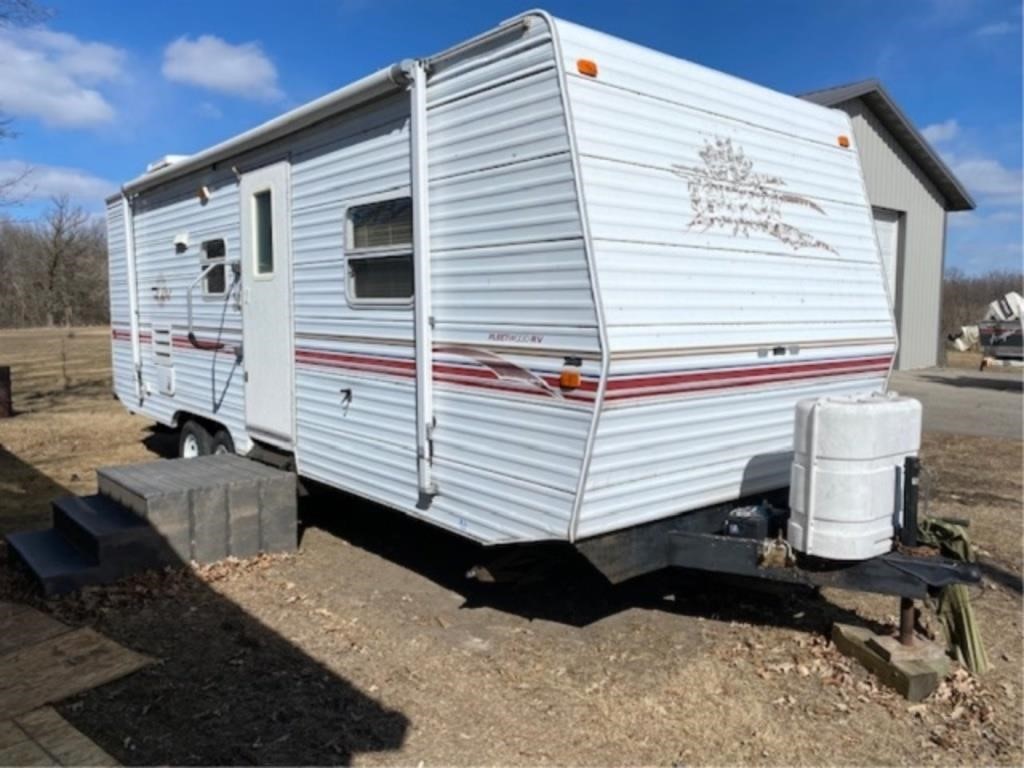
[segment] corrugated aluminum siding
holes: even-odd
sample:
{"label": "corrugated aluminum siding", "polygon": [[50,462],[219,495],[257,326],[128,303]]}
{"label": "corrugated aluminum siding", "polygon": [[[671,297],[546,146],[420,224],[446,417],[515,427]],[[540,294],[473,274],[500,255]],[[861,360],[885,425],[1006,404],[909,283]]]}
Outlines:
{"label": "corrugated aluminum siding", "polygon": [[[836,138],[851,131],[845,115],[574,25],[558,21],[586,205],[610,348],[609,376],[576,536],[585,537],[789,484],[794,405],[800,398],[883,389],[894,344],[892,323],[871,216],[854,148],[840,148]],[[575,63],[580,57],[597,62],[598,77],[579,75]]]}
{"label": "corrugated aluminum siding", "polygon": [[[239,258],[239,195],[233,177],[223,171],[204,179],[213,192],[205,205],[197,199],[198,178],[185,179],[145,193],[135,201],[134,222],[142,376],[144,402],[138,410],[164,424],[174,424],[181,412],[205,416],[229,429],[237,449],[244,452],[251,444],[244,427],[243,364],[234,351],[241,347],[241,314],[238,303],[238,285],[232,282],[231,270],[226,270],[226,291],[224,295],[204,296],[201,285],[193,291],[193,329],[200,340],[225,344],[219,351],[198,350],[188,342],[186,300],[190,285],[202,270],[201,247],[206,240],[224,239],[228,262]],[[170,342],[169,357],[161,357],[156,347],[164,339]],[[160,382],[173,376],[173,393],[164,392]],[[185,249],[175,248],[176,237],[188,238]],[[115,347],[130,347],[130,342],[114,340]]]}
{"label": "corrugated aluminum siding", "polygon": [[[242,364],[230,353],[195,350],[184,341],[187,285],[199,274],[198,247],[203,239],[225,237],[229,260],[237,258],[239,245],[239,189],[231,168],[242,172],[284,159],[291,161],[293,322],[296,348],[296,462],[301,474],[431,521],[487,543],[566,537],[593,409],[592,401],[564,399],[544,378],[557,377],[566,356],[582,358],[584,373],[596,378],[601,353],[551,30],[539,17],[524,28],[437,62],[428,86],[434,337],[439,378],[435,386],[434,474],[441,492],[426,509],[419,507],[416,492],[412,306],[358,306],[346,298],[346,211],[350,205],[409,195],[409,107],[407,94],[398,92],[221,164],[146,192],[135,203],[145,399],[138,410],[166,424],[181,411],[209,417],[229,427],[242,452],[251,444],[245,430]],[[199,337],[240,345],[242,316],[235,298],[203,300],[197,290],[195,321]],[[156,356],[152,340],[171,331],[170,358]],[[173,366],[175,390],[172,395],[159,391],[159,376]],[[111,208],[112,255],[117,245],[117,211]],[[189,248],[176,253],[173,243],[177,235],[188,235]],[[210,189],[210,200],[203,205],[195,196],[200,184]],[[130,345],[115,341],[115,359]],[[111,272],[114,285],[124,285],[122,273]],[[113,292],[118,320],[121,291]]]}
{"label": "corrugated aluminum siding", "polygon": [[[499,364],[556,376],[565,355],[584,356],[593,374],[599,349],[566,126],[549,30],[538,20],[524,33],[508,35],[436,65],[427,92],[435,368],[434,476],[440,492],[429,505],[419,506],[417,497],[412,308],[358,306],[346,301],[345,214],[348,205],[409,194],[408,96],[403,94],[364,111],[366,125],[342,124],[339,145],[293,156],[292,170],[297,400],[297,465],[304,474],[488,543],[566,537],[593,405],[564,401],[549,391],[491,377],[485,364],[500,354]],[[343,405],[340,391],[352,392],[348,405]]]}
{"label": "corrugated aluminum siding", "polygon": [[941,335],[945,329],[940,328],[941,289],[944,253],[945,212],[943,198],[906,152],[861,100],[855,99],[836,106],[850,116],[871,202],[875,206],[901,212],[901,249],[897,275],[897,305],[900,336],[899,369],[913,369],[933,366],[938,363]]}
{"label": "corrugated aluminum siding", "polygon": [[106,211],[110,321],[115,332],[112,336],[111,348],[113,384],[115,395],[128,407],[135,406],[134,376],[130,340],[125,339],[121,332],[130,334],[130,310],[126,255],[126,233],[122,200],[118,198],[107,204]]}

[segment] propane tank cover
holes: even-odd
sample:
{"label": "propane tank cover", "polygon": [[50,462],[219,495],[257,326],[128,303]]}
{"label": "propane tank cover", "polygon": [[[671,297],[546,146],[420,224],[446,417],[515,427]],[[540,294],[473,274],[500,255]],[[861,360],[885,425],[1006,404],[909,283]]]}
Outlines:
{"label": "propane tank cover", "polygon": [[851,397],[831,397],[804,400],[797,403],[790,494],[791,513],[786,537],[796,551],[822,558],[845,561],[866,559],[891,551],[895,532],[901,521],[903,490],[902,476],[905,457],[920,453],[922,408],[919,401],[894,394]]}

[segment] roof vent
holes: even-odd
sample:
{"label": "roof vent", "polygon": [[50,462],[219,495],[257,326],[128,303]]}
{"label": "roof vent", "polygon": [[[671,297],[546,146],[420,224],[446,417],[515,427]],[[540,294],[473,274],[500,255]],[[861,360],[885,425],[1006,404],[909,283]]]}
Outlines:
{"label": "roof vent", "polygon": [[188,157],[187,155],[165,155],[157,160],[148,164],[146,168],[146,173],[151,173],[168,167]]}

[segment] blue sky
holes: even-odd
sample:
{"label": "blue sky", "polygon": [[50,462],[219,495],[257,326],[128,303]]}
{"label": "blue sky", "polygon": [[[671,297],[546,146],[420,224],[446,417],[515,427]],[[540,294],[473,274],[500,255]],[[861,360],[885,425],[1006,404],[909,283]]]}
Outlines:
{"label": "blue sky", "polygon": [[[7,213],[30,218],[50,194],[67,192],[86,208],[98,210],[102,196],[164,154],[194,152],[401,58],[431,54],[531,7],[506,0],[479,2],[391,0],[194,0],[130,3],[119,0],[43,0],[53,13],[42,27],[0,29],[0,112],[11,118],[19,137],[0,144],[0,180],[30,164],[34,169],[20,190],[24,202]],[[877,76],[975,196],[979,210],[950,217],[947,263],[972,272],[1021,266],[1021,3],[1006,0],[704,0],[551,2],[543,6],[554,14],[786,92],[796,93]]]}

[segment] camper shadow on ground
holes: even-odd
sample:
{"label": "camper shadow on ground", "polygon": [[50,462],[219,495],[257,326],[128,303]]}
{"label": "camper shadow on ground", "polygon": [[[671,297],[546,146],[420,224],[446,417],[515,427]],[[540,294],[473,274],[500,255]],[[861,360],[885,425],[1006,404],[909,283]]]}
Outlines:
{"label": "camper shadow on ground", "polygon": [[[393,510],[319,484],[306,483],[310,494],[299,501],[300,528],[314,527],[419,574],[463,597],[465,610],[487,607],[531,619],[542,619],[580,628],[631,608],[658,610],[682,615],[794,628],[827,634],[834,621],[870,626],[876,632],[880,627],[825,600],[814,590],[678,569],[651,574],[617,586],[610,585],[574,548],[562,542],[487,548]],[[766,472],[791,459],[791,452],[759,455],[747,466],[742,487],[745,496]],[[178,433],[156,426],[144,442],[148,449],[165,459],[176,456]],[[482,565],[495,582],[483,581],[466,574]]]}
{"label": "camper shadow on ground", "polygon": [[[313,485],[299,508],[302,529],[316,528],[422,576],[463,598],[462,610],[489,608],[533,620],[544,620],[580,629],[629,609],[654,610],[679,615],[786,628],[828,634],[834,621],[866,626],[878,632],[883,627],[830,602],[813,589],[679,569],[652,573],[612,586],[583,556],[567,543],[516,544],[507,547],[487,548],[400,513],[333,489]],[[481,570],[496,580],[483,582],[468,574]]]}
{"label": "camper shadow on ground", "polygon": [[[8,563],[7,547],[0,543],[0,599],[34,603],[72,625],[88,625],[125,646],[157,658],[159,662],[118,681],[56,704],[64,718],[124,764],[273,764],[284,765],[349,764],[359,754],[402,748],[410,723],[404,713],[387,709],[229,600],[185,568],[169,573],[143,574],[119,583],[42,603],[26,578]],[[70,494],[68,490],[0,447],[0,474],[7,499],[18,493],[36,500],[13,510],[2,504],[0,535],[26,526],[38,528],[48,525],[47,500]]]}

